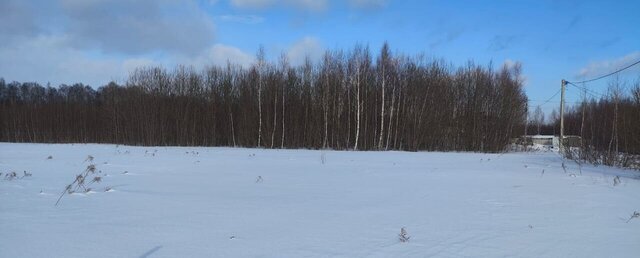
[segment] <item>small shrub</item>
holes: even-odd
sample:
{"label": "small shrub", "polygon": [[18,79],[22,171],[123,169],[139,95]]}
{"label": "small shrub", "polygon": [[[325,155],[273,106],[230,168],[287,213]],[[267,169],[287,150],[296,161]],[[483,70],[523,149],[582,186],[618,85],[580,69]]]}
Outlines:
{"label": "small shrub", "polygon": [[410,238],[410,236],[408,236],[408,234],[404,227],[402,227],[399,235],[398,235],[400,242],[408,242]]}
{"label": "small shrub", "polygon": [[630,223],[628,222],[632,220],[632,219],[640,217],[640,212],[637,211],[636,210],[626,222],[626,223]]}
{"label": "small shrub", "polygon": [[153,152],[149,150],[145,150],[145,156],[150,156],[155,157],[155,156],[157,152],[157,150],[154,150]]}
{"label": "small shrub", "polygon": [[5,180],[11,181],[12,180],[17,179],[17,173],[15,171],[11,171],[13,172],[10,172],[6,174],[5,175]]}
{"label": "small shrub", "polygon": [[51,155],[46,158],[49,160],[53,159],[53,158]]}
{"label": "small shrub", "polygon": [[24,171],[23,170],[23,174],[22,178],[26,177],[30,177],[33,175],[31,173]]}
{"label": "small shrub", "polygon": [[263,182],[263,178],[260,176],[258,176],[256,180],[256,183],[260,183]]}
{"label": "small shrub", "polygon": [[[96,168],[95,164],[90,163],[83,172],[78,175],[76,175],[75,179],[72,183],[67,185],[59,197],[55,204],[57,206],[60,201],[65,194],[70,194],[81,191],[81,192],[88,193],[93,189],[88,187],[95,183],[99,183],[103,180],[101,176],[96,175]],[[94,158],[89,155],[85,162],[87,161],[92,162]]]}
{"label": "small shrub", "polygon": [[129,150],[123,151],[125,152],[118,150],[116,150],[116,154],[130,154],[130,151]]}
{"label": "small shrub", "polygon": [[620,176],[616,176],[615,178],[614,176],[613,185],[614,186],[616,186],[620,184],[621,182],[620,178],[618,177]]}

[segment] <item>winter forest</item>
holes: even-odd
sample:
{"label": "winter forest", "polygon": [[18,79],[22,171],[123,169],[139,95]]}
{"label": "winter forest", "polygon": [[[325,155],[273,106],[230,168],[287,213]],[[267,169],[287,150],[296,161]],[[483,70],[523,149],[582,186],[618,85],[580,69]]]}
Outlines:
{"label": "winter forest", "polygon": [[327,51],[319,63],[308,61],[300,66],[291,66],[284,55],[276,62],[266,61],[262,48],[257,54],[257,62],[247,69],[229,62],[225,67],[211,66],[201,71],[182,66],[169,70],[159,67],[142,67],[132,72],[125,84],[110,83],[97,89],[81,84],[42,87],[35,83],[0,82],[0,141],[23,142],[43,142],[110,143],[136,145],[240,146],[244,147],[376,150],[450,150],[496,152],[503,150],[511,138],[521,135],[526,121],[527,101],[520,78],[520,66],[504,67],[481,66],[470,62],[462,67],[454,67],[443,60],[393,53],[386,43],[374,57],[368,47],[359,45],[349,50]]}
{"label": "winter forest", "polygon": [[[285,55],[273,62],[265,60],[263,48],[257,54],[257,60],[251,67],[243,67],[230,62],[225,66],[210,66],[201,71],[183,65],[170,70],[160,67],[141,67],[132,72],[124,84],[112,82],[96,89],[80,83],[55,87],[44,87],[36,83],[0,82],[0,140],[13,142],[78,143],[109,143],[152,146],[221,146],[355,150],[416,150],[497,152],[505,150],[512,139],[525,134],[559,134],[559,117],[555,110],[546,121],[539,108],[527,115],[529,107],[520,77],[521,65],[498,67],[477,65],[471,61],[466,66],[456,67],[440,59],[427,59],[423,55],[409,56],[392,52],[386,43],[375,55],[367,46],[358,45],[349,50],[327,51],[320,62],[307,61],[301,66],[291,66]],[[565,127],[566,135],[580,135],[582,149],[605,152],[612,160],[617,152],[640,155],[640,85],[613,81],[608,95],[595,96],[567,107]],[[599,162],[614,164],[606,159]],[[595,157],[581,157],[595,161]]]}

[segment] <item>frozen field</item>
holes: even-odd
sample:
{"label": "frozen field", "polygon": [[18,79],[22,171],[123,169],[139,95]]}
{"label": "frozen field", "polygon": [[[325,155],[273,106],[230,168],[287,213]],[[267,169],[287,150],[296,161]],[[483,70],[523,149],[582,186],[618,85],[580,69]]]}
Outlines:
{"label": "frozen field", "polygon": [[[0,226],[0,257],[640,257],[640,218],[628,220],[634,211],[640,211],[640,173],[604,167],[582,166],[582,175],[575,162],[566,162],[567,171],[563,171],[561,157],[551,152],[494,154],[457,153],[362,152],[176,147],[139,147],[108,145],[21,144],[0,143]],[[102,182],[91,184],[92,192],[63,195],[58,206],[54,205],[62,192],[89,164],[88,155],[93,156],[97,175],[102,175]],[[33,175],[9,180],[4,176],[12,170],[22,177],[25,171]],[[399,242],[398,235],[404,226],[410,238],[408,242]],[[621,183],[613,186],[616,175]]]}

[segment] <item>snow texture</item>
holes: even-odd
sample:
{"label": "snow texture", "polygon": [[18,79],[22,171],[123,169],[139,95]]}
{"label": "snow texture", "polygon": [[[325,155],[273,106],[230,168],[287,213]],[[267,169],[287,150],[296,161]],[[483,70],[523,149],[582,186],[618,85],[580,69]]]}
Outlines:
{"label": "snow texture", "polygon": [[[502,154],[414,152],[364,152],[177,147],[141,147],[89,144],[22,144],[0,143],[0,243],[0,257],[640,257],[640,218],[627,221],[634,212],[640,210],[640,182],[637,172],[607,167],[582,166],[582,174],[574,161],[565,161],[567,172],[563,171],[561,158],[554,152],[508,153]],[[64,196],[57,207],[53,205],[66,186],[87,167],[87,155],[95,157],[93,162],[103,178],[90,193],[76,193]],[[29,177],[4,181],[4,174],[11,171],[32,173]],[[404,227],[409,241],[401,242],[397,236]],[[613,186],[615,176],[620,177],[620,184]]]}

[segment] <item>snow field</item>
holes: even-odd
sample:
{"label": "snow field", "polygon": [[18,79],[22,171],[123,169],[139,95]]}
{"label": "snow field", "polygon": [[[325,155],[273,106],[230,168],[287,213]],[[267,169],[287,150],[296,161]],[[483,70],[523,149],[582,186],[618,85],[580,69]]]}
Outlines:
{"label": "snow field", "polygon": [[[364,152],[186,147],[140,147],[94,144],[26,144],[0,143],[0,231],[0,257],[504,257],[638,257],[640,253],[640,218],[627,221],[634,211],[640,211],[640,173],[606,167],[582,166],[582,174],[574,161],[566,161],[567,173],[563,171],[561,158],[554,152],[492,154],[474,153],[400,152]],[[87,167],[87,155],[95,157],[93,162],[104,179],[89,193],[77,193],[63,196],[58,206],[53,206],[66,186]],[[32,177],[4,180],[5,172],[32,173]],[[398,238],[402,226],[406,229],[410,241],[402,243]],[[615,175],[620,178],[621,184],[613,185]]]}

